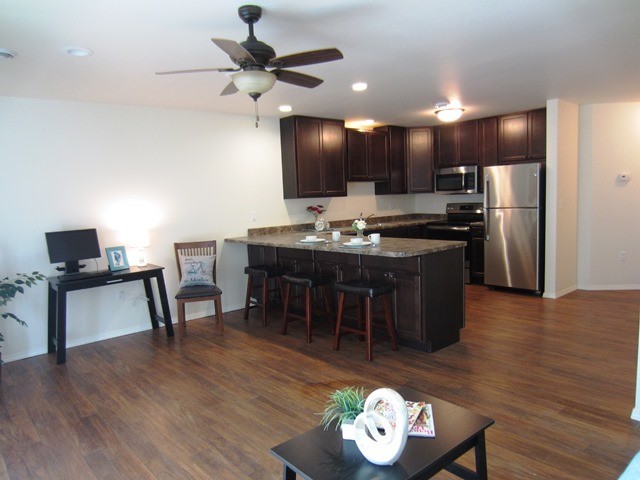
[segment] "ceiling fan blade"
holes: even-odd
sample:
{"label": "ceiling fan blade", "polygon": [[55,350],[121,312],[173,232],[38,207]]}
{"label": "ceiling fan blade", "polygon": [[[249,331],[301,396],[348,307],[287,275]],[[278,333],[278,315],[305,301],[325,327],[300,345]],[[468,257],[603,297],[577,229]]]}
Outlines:
{"label": "ceiling fan blade", "polygon": [[230,72],[239,71],[241,68],[204,68],[202,69],[193,69],[173,71],[168,71],[156,72],[156,75],[176,74],[189,73],[193,73],[210,72],[214,71],[217,72]]}
{"label": "ceiling fan blade", "polygon": [[286,70],[281,70],[277,69],[270,72],[275,74],[278,80],[287,83],[307,88],[314,88],[322,84],[324,80],[319,78],[297,72]]}
{"label": "ceiling fan blade", "polygon": [[270,61],[270,66],[278,68],[285,68],[302,66],[339,60],[344,58],[342,53],[335,48],[326,49],[303,52],[275,58]]}
{"label": "ceiling fan blade", "polygon": [[233,94],[238,92],[238,89],[232,80],[223,90],[220,94],[220,96],[224,96]]}
{"label": "ceiling fan blade", "polygon": [[247,63],[255,64],[257,62],[252,55],[243,47],[237,42],[231,40],[215,38],[211,38],[212,42],[229,55],[233,62],[239,65]]}

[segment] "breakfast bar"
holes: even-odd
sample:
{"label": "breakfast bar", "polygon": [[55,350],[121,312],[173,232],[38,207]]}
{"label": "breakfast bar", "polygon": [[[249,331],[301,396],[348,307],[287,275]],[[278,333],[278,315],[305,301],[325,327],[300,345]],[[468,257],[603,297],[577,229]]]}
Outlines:
{"label": "breakfast bar", "polygon": [[307,239],[308,232],[293,231],[229,238],[225,242],[247,244],[249,265],[273,265],[290,272],[309,272],[331,276],[336,283],[351,279],[382,280],[393,283],[392,312],[400,345],[428,352],[434,352],[458,342],[465,323],[464,292],[464,241],[454,241],[383,237],[379,245],[372,245],[366,238],[362,245],[351,245],[350,236],[344,235],[337,241],[332,241],[331,232],[320,232],[315,239]]}

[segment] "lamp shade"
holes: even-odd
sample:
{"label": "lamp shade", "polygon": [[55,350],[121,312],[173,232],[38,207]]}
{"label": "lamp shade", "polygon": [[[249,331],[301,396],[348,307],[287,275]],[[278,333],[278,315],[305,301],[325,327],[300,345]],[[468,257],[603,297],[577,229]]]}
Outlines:
{"label": "lamp shade", "polygon": [[231,79],[240,92],[248,94],[262,94],[270,90],[274,86],[276,79],[275,74],[261,70],[248,70],[233,74]]}
{"label": "lamp shade", "polygon": [[140,248],[148,247],[150,245],[149,230],[143,229],[133,229],[128,232],[128,244],[133,247]]}
{"label": "lamp shade", "polygon": [[439,120],[446,122],[452,122],[460,118],[465,109],[458,106],[447,104],[437,104],[436,107],[435,113]]}

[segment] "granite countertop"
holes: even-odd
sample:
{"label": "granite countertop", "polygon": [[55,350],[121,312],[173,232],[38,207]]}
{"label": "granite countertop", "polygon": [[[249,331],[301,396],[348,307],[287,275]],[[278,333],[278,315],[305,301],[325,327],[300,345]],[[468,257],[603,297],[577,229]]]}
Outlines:
{"label": "granite countertop", "polygon": [[381,242],[379,246],[347,247],[342,245],[354,236],[343,235],[338,242],[331,241],[331,232],[319,232],[316,237],[323,242],[315,243],[305,243],[301,242],[308,232],[302,231],[283,233],[259,235],[252,235],[243,237],[227,238],[224,242],[274,247],[279,247],[322,251],[351,254],[391,257],[412,257],[447,250],[465,247],[467,242],[456,241],[416,239],[384,237],[384,233],[381,234]]}
{"label": "granite countertop", "polygon": [[[442,214],[408,214],[378,217],[372,217],[367,220],[367,231],[379,231],[383,234],[385,229],[423,225],[432,221],[446,220],[446,215]],[[287,225],[267,227],[261,227],[248,229],[248,236],[263,235],[270,235],[295,232],[315,232],[314,223],[307,223],[305,224]],[[330,220],[331,231],[340,231],[345,234],[354,233],[352,229],[353,218],[348,220]]]}

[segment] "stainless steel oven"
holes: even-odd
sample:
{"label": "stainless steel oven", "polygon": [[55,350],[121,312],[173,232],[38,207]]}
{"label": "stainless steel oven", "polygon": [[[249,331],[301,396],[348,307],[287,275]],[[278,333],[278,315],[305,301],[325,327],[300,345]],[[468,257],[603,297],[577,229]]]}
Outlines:
{"label": "stainless steel oven", "polygon": [[465,254],[465,283],[483,283],[483,240],[484,228],[482,203],[449,203],[446,208],[447,214],[447,220],[427,223],[425,236],[430,239],[466,241]]}

